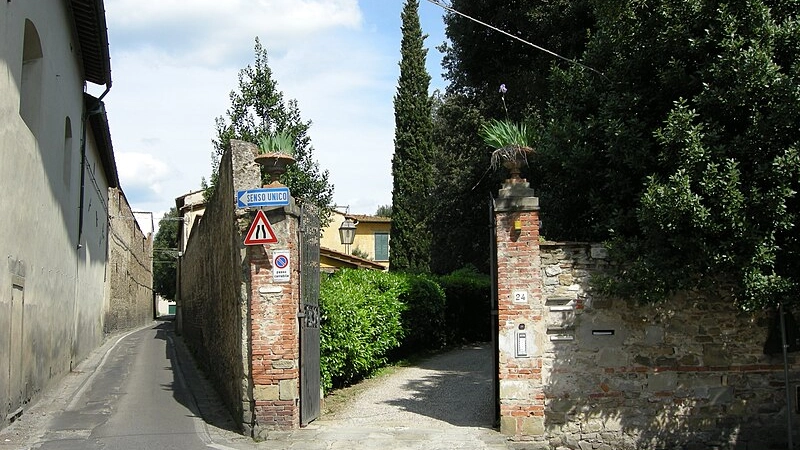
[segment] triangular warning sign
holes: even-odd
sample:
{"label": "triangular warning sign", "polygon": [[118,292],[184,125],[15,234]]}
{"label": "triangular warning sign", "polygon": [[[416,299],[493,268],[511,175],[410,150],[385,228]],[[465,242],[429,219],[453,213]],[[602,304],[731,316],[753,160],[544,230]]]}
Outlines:
{"label": "triangular warning sign", "polygon": [[271,226],[271,225],[263,211],[258,210],[255,218],[248,232],[244,241],[244,245],[258,245],[270,243],[277,243],[278,240]]}

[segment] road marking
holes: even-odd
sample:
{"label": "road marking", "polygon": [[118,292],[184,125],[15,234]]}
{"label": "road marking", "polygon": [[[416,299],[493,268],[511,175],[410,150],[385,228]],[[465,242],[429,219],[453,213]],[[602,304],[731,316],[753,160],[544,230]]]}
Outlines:
{"label": "road marking", "polygon": [[106,352],[98,365],[91,374],[81,385],[77,391],[72,401],[67,406],[66,410],[73,410],[77,405],[78,400],[82,397],[85,391],[92,383],[94,379],[100,371],[100,370],[106,362],[111,351],[115,349],[119,343],[130,335],[148,327],[152,327],[152,323],[145,326],[127,333],[119,338]]}

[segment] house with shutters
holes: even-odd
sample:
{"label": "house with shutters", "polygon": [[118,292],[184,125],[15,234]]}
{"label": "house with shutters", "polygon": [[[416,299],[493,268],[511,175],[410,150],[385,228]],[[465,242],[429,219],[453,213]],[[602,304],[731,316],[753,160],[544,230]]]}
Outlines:
{"label": "house with shutters", "polygon": [[[388,270],[389,262],[391,218],[378,216],[351,214],[333,209],[328,226],[322,229],[320,240],[320,265],[322,271],[331,271],[339,267],[362,268],[377,270]],[[355,228],[353,244],[346,244],[342,242],[340,230],[343,223],[348,223]]]}

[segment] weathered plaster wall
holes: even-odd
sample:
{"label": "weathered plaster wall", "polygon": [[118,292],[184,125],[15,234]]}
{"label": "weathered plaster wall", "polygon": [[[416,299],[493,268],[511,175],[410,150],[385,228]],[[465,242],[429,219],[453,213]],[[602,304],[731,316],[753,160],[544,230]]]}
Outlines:
{"label": "weathered plaster wall", "polygon": [[[67,372],[101,342],[108,238],[107,215],[107,181],[90,129],[87,130],[86,152],[87,160],[83,229],[80,237],[78,231],[81,190],[81,144],[84,82],[70,15],[65,2],[16,1],[0,3],[0,72],[7,75],[0,78],[0,181],[4,193],[0,197],[0,247],[5,261],[0,269],[0,427],[5,425],[9,416],[34,399],[40,391]],[[41,76],[37,83],[39,108],[29,127],[20,114],[20,88],[22,81],[23,42],[26,18],[37,28],[44,58],[38,63]]]}
{"label": "weathered plaster wall", "polygon": [[145,235],[136,221],[124,193],[116,188],[110,188],[109,193],[110,224],[109,257],[107,268],[109,284],[108,302],[105,309],[104,331],[108,333],[143,325],[153,320],[154,312],[152,256],[153,237],[151,233]]}

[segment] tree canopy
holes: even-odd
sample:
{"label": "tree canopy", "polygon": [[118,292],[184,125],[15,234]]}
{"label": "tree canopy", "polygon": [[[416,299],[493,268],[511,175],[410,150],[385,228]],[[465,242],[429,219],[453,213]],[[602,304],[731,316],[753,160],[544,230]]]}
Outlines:
{"label": "tree canopy", "polygon": [[[258,144],[262,137],[282,132],[292,137],[295,145],[294,157],[297,161],[281,178],[281,182],[290,188],[292,196],[301,201],[308,201],[317,206],[323,223],[327,223],[332,205],[333,186],[329,181],[329,171],[321,169],[313,156],[313,147],[308,133],[312,122],[302,120],[297,101],[293,99],[286,102],[269,66],[267,51],[256,37],[254,46],[255,62],[240,71],[238,77],[238,90],[230,91],[230,106],[225,117],[220,116],[216,120],[217,138],[213,141],[214,149],[212,156],[213,174],[207,195],[213,191],[220,158],[233,138]],[[261,179],[267,179],[263,173]]]}
{"label": "tree canopy", "polygon": [[[647,300],[661,300],[680,290],[698,289],[732,294],[743,308],[754,308],[799,297],[800,265],[797,223],[800,162],[798,155],[800,107],[798,84],[800,32],[794,2],[786,0],[739,2],[688,0],[530,3],[466,0],[453,0],[453,7],[550,49],[604,74],[564,62],[454,15],[448,15],[447,76],[451,81],[449,105],[467,104],[487,118],[500,118],[500,105],[491,99],[500,83],[508,84],[509,114],[538,127],[541,138],[531,162],[530,181],[541,197],[544,236],[553,239],[606,241],[618,270],[605,280],[606,292]],[[465,131],[450,126],[449,141],[466,142]]]}
{"label": "tree canopy", "polygon": [[425,67],[426,52],[418,12],[419,0],[406,0],[401,14],[402,26],[400,73],[397,92],[394,100],[395,118],[395,148],[392,160],[393,189],[392,196],[392,245],[390,255],[390,270],[423,273],[429,272],[431,237],[429,215],[429,204],[433,186],[433,172],[434,154],[432,143],[431,100],[428,93],[431,78]]}
{"label": "tree canopy", "polygon": [[173,206],[162,218],[159,222],[159,228],[154,238],[153,251],[153,284],[155,292],[165,298],[171,300],[175,298],[176,288],[176,265],[178,254],[178,230],[182,223],[178,219],[177,209]]}

